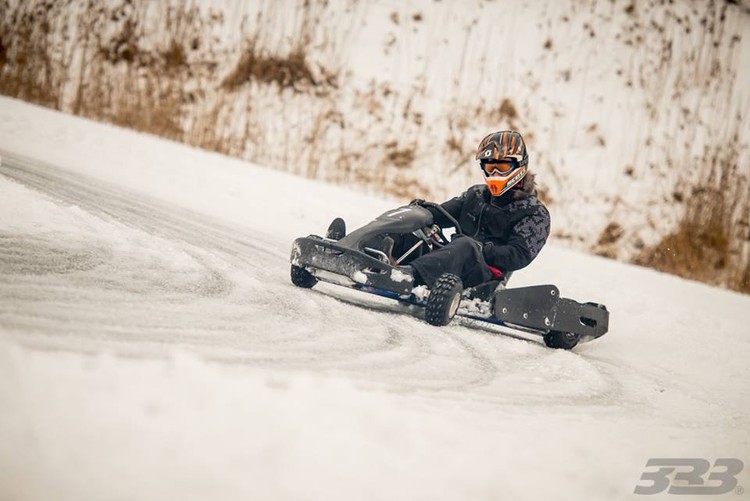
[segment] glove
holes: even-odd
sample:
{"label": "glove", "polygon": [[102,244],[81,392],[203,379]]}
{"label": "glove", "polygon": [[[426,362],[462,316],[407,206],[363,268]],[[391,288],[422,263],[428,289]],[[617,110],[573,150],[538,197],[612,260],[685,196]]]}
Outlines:
{"label": "glove", "polygon": [[425,200],[416,198],[418,199],[414,199],[408,204],[411,205],[421,206],[424,204]]}
{"label": "glove", "polygon": [[494,247],[494,243],[492,242],[488,242],[483,245],[482,252],[483,256],[486,260],[490,258]]}

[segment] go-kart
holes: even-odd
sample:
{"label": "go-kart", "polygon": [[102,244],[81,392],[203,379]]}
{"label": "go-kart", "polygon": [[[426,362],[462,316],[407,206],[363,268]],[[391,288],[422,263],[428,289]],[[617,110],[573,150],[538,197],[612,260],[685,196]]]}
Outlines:
{"label": "go-kart", "polygon": [[[545,344],[550,348],[571,349],[579,343],[599,338],[608,331],[609,313],[604,305],[592,302],[582,303],[561,296],[558,287],[549,284],[514,288],[507,287],[510,273],[473,287],[464,288],[460,277],[450,273],[443,273],[431,288],[415,284],[414,270],[407,263],[418,255],[435,250],[449,243],[441,228],[433,223],[433,215],[425,206],[440,211],[453,225],[458,236],[462,233],[459,223],[438,204],[420,201],[384,213],[368,224],[346,235],[344,220],[336,218],[324,236],[311,235],[294,240],[291,256],[291,282],[298,287],[311,288],[322,281],[381,296],[425,308],[424,318],[429,324],[440,326],[448,325],[456,315],[486,322],[515,330],[542,336]],[[390,255],[393,237],[411,235],[414,242],[398,256]]]}

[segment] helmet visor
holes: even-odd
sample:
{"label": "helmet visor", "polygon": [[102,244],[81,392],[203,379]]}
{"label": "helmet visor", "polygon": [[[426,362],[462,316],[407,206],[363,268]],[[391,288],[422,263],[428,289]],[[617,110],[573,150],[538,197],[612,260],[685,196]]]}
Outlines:
{"label": "helmet visor", "polygon": [[511,159],[502,159],[504,160],[490,161],[480,161],[480,165],[486,177],[497,176],[506,176],[515,169],[519,167],[518,162]]}

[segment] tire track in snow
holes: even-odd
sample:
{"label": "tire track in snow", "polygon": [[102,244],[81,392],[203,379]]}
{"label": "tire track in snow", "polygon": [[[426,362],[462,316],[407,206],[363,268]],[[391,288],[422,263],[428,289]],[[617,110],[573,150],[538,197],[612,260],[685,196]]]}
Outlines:
{"label": "tire track in snow", "polygon": [[[269,261],[286,271],[288,267],[286,257],[269,250],[250,239],[236,236],[236,232],[217,222],[143,196],[130,194],[118,188],[27,159],[5,155],[5,160],[0,171],[7,177],[69,205],[73,205],[104,219],[111,219],[166,239],[179,240],[201,249],[208,249],[252,268],[254,274],[267,273]],[[399,326],[392,323],[385,333],[391,344],[376,340],[366,347],[360,342],[347,346],[345,350],[330,349],[323,357],[318,350],[310,350],[308,356],[289,356],[303,365],[313,364],[327,368],[356,367],[363,356],[374,355],[376,359],[367,369],[390,369],[416,363],[430,356],[429,344],[421,337],[407,337],[399,334],[397,343],[393,343],[394,332],[399,333]],[[313,323],[313,329],[291,337],[292,353],[301,346],[304,355],[305,338],[311,334],[317,336],[315,344],[321,344],[321,334],[314,330],[325,330],[329,325]],[[63,316],[51,315],[50,321],[63,321]],[[258,262],[257,253],[264,254],[262,263],[252,267]],[[270,357],[270,364],[279,363],[278,357]],[[293,290],[295,295],[310,293]],[[122,340],[120,329],[114,329]],[[332,340],[331,344],[336,346],[338,340]],[[34,259],[45,259],[37,255]],[[89,320],[94,315],[86,315]]]}
{"label": "tire track in snow", "polygon": [[[3,272],[0,294],[13,299],[13,311],[0,316],[0,321],[23,333],[17,337],[36,347],[96,351],[97,346],[116,346],[132,356],[162,356],[165,345],[185,345],[214,360],[272,369],[311,370],[342,373],[353,379],[383,383],[399,391],[454,391],[492,400],[494,385],[521,369],[521,365],[550,356],[549,351],[532,344],[474,332],[458,325],[439,330],[413,318],[412,313],[396,303],[382,303],[360,293],[326,290],[301,291],[289,284],[287,250],[269,236],[229,226],[225,223],[110,184],[29,159],[4,153],[0,174],[67,206],[75,206],[108,223],[122,225],[175,244],[203,267],[200,280],[191,282],[164,275],[152,283],[138,284],[161,272],[157,265],[124,286],[133,288],[124,296],[121,289],[133,266],[114,260],[113,251],[96,243],[92,249],[68,248],[25,236],[0,234],[0,266]],[[20,249],[23,245],[49,249],[31,256]],[[23,275],[33,269],[58,279],[45,283],[44,277]],[[106,273],[119,275],[109,284]],[[590,398],[590,392],[583,391],[582,398]],[[51,326],[68,325],[62,331]],[[341,302],[354,306],[342,309]],[[57,253],[59,260],[48,259]],[[70,272],[61,280],[62,271]]]}

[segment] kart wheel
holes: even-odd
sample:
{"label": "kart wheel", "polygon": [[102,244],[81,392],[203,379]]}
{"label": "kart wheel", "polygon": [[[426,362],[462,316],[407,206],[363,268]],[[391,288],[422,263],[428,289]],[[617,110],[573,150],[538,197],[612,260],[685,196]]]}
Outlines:
{"label": "kart wheel", "polygon": [[316,285],[318,280],[310,273],[306,270],[304,268],[293,265],[291,267],[291,280],[293,284],[299,287],[306,288],[311,288]]}
{"label": "kart wheel", "polygon": [[546,345],[551,348],[558,349],[570,350],[578,344],[581,336],[575,333],[558,331],[551,331],[543,337]]}
{"label": "kart wheel", "polygon": [[429,324],[437,326],[444,326],[448,324],[456,314],[461,298],[463,287],[461,280],[458,276],[448,273],[444,273],[438,279],[431,290],[427,300],[425,318]]}

